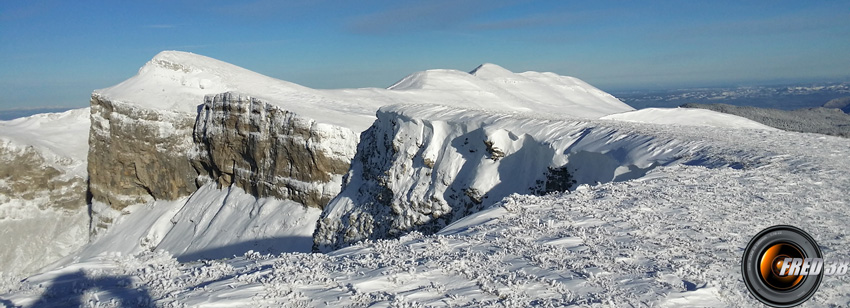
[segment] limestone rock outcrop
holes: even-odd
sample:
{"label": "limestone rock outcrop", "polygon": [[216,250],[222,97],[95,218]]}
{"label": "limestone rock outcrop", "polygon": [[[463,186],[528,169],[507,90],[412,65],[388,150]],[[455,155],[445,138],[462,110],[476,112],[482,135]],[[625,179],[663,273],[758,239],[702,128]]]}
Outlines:
{"label": "limestone rock outcrop", "polygon": [[129,205],[148,202],[153,199],[174,199],[190,194],[196,190],[195,180],[198,175],[188,159],[188,154],[193,151],[192,134],[195,115],[175,111],[146,109],[94,93],[91,99],[91,127],[89,139],[88,171],[90,183],[89,188],[92,200],[104,203],[115,209],[122,209]]}
{"label": "limestone rock outcrop", "polygon": [[197,149],[192,160],[193,164],[200,172],[202,180],[209,178],[216,181],[222,188],[233,184],[258,197],[272,197],[292,200],[311,207],[322,208],[339,192],[343,176],[347,171],[355,152],[358,136],[350,129],[317,122],[256,98],[237,93],[228,92],[220,94],[207,96],[197,118],[193,137]]}

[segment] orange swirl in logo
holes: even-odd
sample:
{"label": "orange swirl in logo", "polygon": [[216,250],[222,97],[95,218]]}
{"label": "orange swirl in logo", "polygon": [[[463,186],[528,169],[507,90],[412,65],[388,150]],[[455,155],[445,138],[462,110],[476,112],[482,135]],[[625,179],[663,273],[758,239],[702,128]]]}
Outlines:
{"label": "orange swirl in logo", "polygon": [[761,277],[764,282],[771,287],[777,290],[788,290],[793,288],[799,284],[803,279],[804,275],[779,275],[785,258],[805,258],[802,252],[794,245],[787,243],[779,243],[771,246],[762,254],[759,267]]}

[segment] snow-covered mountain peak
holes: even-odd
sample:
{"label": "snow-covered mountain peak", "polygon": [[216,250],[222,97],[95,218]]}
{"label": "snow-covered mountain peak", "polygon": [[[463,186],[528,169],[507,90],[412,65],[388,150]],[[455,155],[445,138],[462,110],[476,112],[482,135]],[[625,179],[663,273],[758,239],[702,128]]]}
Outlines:
{"label": "snow-covered mountain peak", "polygon": [[413,73],[387,89],[368,88],[360,89],[317,90],[263,75],[222,61],[191,53],[176,51],[163,51],[155,56],[133,77],[115,86],[95,91],[94,95],[112,101],[126,103],[127,107],[195,115],[205,96],[229,92],[243,93],[320,122],[337,125],[359,131],[366,129],[373,121],[375,112],[379,107],[391,104],[412,103],[441,104],[465,108],[487,109],[561,115],[570,117],[595,118],[634,109],[610,95],[578,79],[549,73],[530,72],[517,74],[494,64],[484,63],[470,73],[451,69],[434,69]]}
{"label": "snow-covered mountain peak", "polygon": [[518,75],[498,65],[489,63],[484,63],[475,68],[474,70],[467,72],[451,69],[433,69],[417,72],[409,75],[388,88],[391,90],[459,90],[482,91],[493,91],[494,87],[488,83],[493,80],[498,79],[514,78]]}
{"label": "snow-covered mountain peak", "polygon": [[198,105],[202,103],[205,95],[222,93],[228,91],[240,91],[248,93],[266,93],[273,96],[281,93],[308,92],[313,90],[303,86],[269,77],[226,62],[188,52],[172,51],[163,51],[156,55],[140,69],[137,75],[115,86],[94,91],[98,95],[151,109],[185,112],[195,112]]}
{"label": "snow-covered mountain peak", "polygon": [[156,68],[164,68],[188,73],[194,70],[190,65],[190,62],[207,62],[209,63],[217,60],[203,56],[187,52],[173,51],[163,51],[158,54],[147,63],[147,64],[140,69],[144,71]]}
{"label": "snow-covered mountain peak", "polygon": [[490,63],[485,63],[480,65],[468,73],[470,74],[483,79],[495,78],[504,77],[509,77],[515,75],[514,73],[498,65]]}
{"label": "snow-covered mountain peak", "polygon": [[[468,73],[455,70],[430,70],[418,72],[410,75],[388,88],[394,92],[415,92],[419,94],[440,95],[452,94],[465,97],[469,104],[449,104],[444,98],[440,104],[467,108],[520,111],[542,114],[552,114],[570,117],[595,118],[611,114],[635,110],[607,93],[596,88],[577,78],[557,75],[553,73],[542,73],[534,72],[514,73],[495,64],[485,63]],[[415,102],[429,102],[420,100]]]}

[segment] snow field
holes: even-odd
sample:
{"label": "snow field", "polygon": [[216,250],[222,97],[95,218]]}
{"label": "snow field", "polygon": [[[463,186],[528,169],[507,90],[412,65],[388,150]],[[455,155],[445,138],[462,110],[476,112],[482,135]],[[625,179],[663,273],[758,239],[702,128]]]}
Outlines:
{"label": "snow field", "polygon": [[721,127],[772,130],[776,129],[736,115],[719,113],[703,109],[673,108],[646,108],[638,110],[603,116],[601,119],[605,119],[634,122],[674,125],[708,126]]}
{"label": "snow field", "polygon": [[[752,235],[769,224],[796,223],[814,235],[829,258],[845,258],[848,188],[848,140],[772,131],[642,124],[593,119],[612,114],[615,119],[653,123],[728,126],[730,118],[716,113],[667,110],[634,111],[617,99],[575,78],[532,72],[516,74],[488,63],[469,73],[451,70],[432,70],[413,74],[388,89],[314,90],[264,76],[210,58],[179,52],[162,52],[127,82],[95,92],[140,117],[116,117],[116,125],[153,124],[161,137],[188,132],[175,132],[173,122],[195,113],[204,96],[232,90],[254,95],[322,123],[361,131],[372,124],[377,107],[398,103],[438,103],[467,109],[439,107],[385,107],[379,113],[403,138],[387,135],[400,152],[435,168],[431,174],[407,164],[394,165],[392,186],[409,188],[407,198],[445,194],[445,188],[488,190],[495,187],[482,212],[460,219],[433,236],[414,232],[393,240],[370,240],[327,254],[308,254],[319,211],[272,198],[257,199],[236,188],[215,189],[210,183],[189,197],[133,206],[125,212],[109,212],[102,203],[91,206],[117,223],[80,252],[23,281],[0,273],[0,304],[10,306],[173,306],[177,307],[292,306],[551,306],[571,305],[634,306],[749,306],[757,304],[739,281],[740,251]],[[85,176],[85,161],[78,158],[86,133],[81,129],[68,138],[48,124],[73,119],[72,124],[88,129],[88,109],[50,116],[40,116],[0,123],[13,141],[57,155],[71,174]],[[569,164],[585,168],[574,176],[579,185],[574,193],[535,197],[510,194],[538,173],[505,162],[530,162],[541,168]],[[848,305],[847,277],[827,278],[809,306]],[[428,218],[410,210],[398,224],[411,225]],[[464,134],[473,139],[469,146],[452,143]],[[735,120],[733,127],[763,128],[749,122]],[[499,110],[507,113],[469,112],[469,108]],[[144,122],[147,114],[156,114],[162,121]],[[41,240],[63,240],[74,232]],[[7,132],[27,132],[50,132],[16,136]],[[71,156],[60,158],[66,145]],[[58,224],[48,215],[44,224]]]}
{"label": "snow field", "polygon": [[[420,307],[424,306],[523,307],[530,305],[629,306],[675,307],[686,306],[748,307],[760,304],[749,295],[740,278],[740,253],[753,234],[773,224],[795,224],[812,234],[822,247],[826,260],[849,258],[847,230],[850,178],[850,141],[842,138],[772,131],[685,127],[672,131],[666,126],[599,121],[601,138],[587,138],[585,147],[602,146],[634,136],[651,136],[657,146],[641,141],[645,151],[663,153],[666,146],[699,145],[677,164],[653,168],[643,176],[631,180],[579,186],[571,193],[540,196],[510,195],[482,211],[467,216],[429,236],[414,232],[393,240],[365,241],[327,254],[307,253],[264,254],[256,251],[234,258],[181,263],[163,251],[142,251],[135,255],[105,254],[10,285],[0,299],[23,306],[43,300],[53,303],[83,302],[104,307],[124,302],[152,303],[167,307],[301,307]],[[803,306],[846,306],[850,301],[850,278],[843,276],[826,277],[817,294]],[[57,278],[80,270],[89,278],[72,280],[86,283],[68,292],[56,286],[68,285]],[[126,282],[122,285],[106,286],[98,283],[108,278]],[[435,135],[446,128],[436,124]]]}
{"label": "snow field", "polygon": [[[825,250],[825,258],[847,258],[844,224],[847,214],[832,211],[836,202],[837,187],[822,188],[810,174],[787,177],[786,170],[776,166],[740,170],[729,168],[711,169],[699,166],[673,166],[650,171],[651,179],[580,187],[575,193],[541,196],[512,195],[496,206],[463,219],[432,236],[412,233],[395,240],[368,241],[327,254],[286,253],[279,255],[263,255],[252,252],[238,258],[180,264],[166,254],[146,252],[134,258],[111,256],[82,265],[85,270],[118,277],[129,276],[159,305],[168,307],[325,306],[350,307],[370,306],[407,307],[442,306],[506,307],[579,305],[602,306],[688,306],[747,307],[757,305],[739,279],[740,252],[752,235],[769,224],[793,222],[782,210],[790,203],[813,204],[804,208],[804,220],[824,222],[822,226],[806,226],[822,246],[840,248]],[[847,277],[827,277],[809,306],[844,305],[850,298]],[[10,298],[17,303],[39,295],[52,281],[49,273],[24,283],[21,289],[32,288],[30,298],[16,294]],[[780,178],[800,185],[797,194],[787,194],[788,185],[775,185]],[[108,290],[89,290],[105,304],[113,299]],[[32,287],[41,281],[43,288]]]}
{"label": "snow field", "polygon": [[115,219],[114,225],[96,238],[80,251],[53,265],[54,268],[115,253],[131,256],[146,251],[166,251],[182,261],[225,258],[240,255],[249,250],[266,253],[293,252],[309,252],[312,245],[312,235],[320,210],[306,207],[293,201],[270,198],[256,198],[236,186],[218,190],[213,182],[203,186],[190,196],[172,201],[156,201],[129,207],[122,213],[113,213],[102,204],[94,205],[104,212],[104,217]]}
{"label": "snow field", "polygon": [[59,170],[64,170],[63,177],[86,177],[86,165],[88,150],[88,135],[90,123],[89,118],[90,108],[81,108],[58,113],[37,114],[29,117],[20,118],[8,121],[0,121],[0,146],[10,151],[15,150],[22,151],[26,148],[35,148],[45,160],[47,164]]}

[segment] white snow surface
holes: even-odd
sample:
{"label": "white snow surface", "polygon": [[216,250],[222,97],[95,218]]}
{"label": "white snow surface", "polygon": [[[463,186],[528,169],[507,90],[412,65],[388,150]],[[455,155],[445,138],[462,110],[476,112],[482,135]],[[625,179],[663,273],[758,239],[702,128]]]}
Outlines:
{"label": "white snow surface", "polygon": [[52,167],[65,172],[69,176],[85,177],[87,173],[88,135],[90,124],[90,108],[80,108],[58,113],[49,113],[39,114],[7,121],[0,121],[0,141],[4,147],[10,148],[31,147],[39,150],[39,152]]}
{"label": "white snow surface", "polygon": [[614,97],[576,78],[561,76],[551,73],[526,72],[517,74],[493,64],[484,64],[470,73],[454,70],[430,70],[412,74],[387,89],[374,88],[317,90],[262,75],[237,66],[204,56],[178,51],[165,51],[160,53],[139,70],[137,75],[115,86],[95,91],[97,95],[150,109],[195,113],[206,95],[230,91],[244,93],[264,100],[301,115],[321,122],[349,128],[356,132],[364,131],[373,122],[375,112],[380,106],[402,103],[422,103],[506,111],[518,111],[586,118],[597,118],[604,115],[634,110]]}
{"label": "white snow surface", "polygon": [[719,165],[738,162],[704,155],[711,144],[697,140],[680,140],[661,134],[636,130],[619,130],[602,121],[566,121],[557,117],[527,116],[431,105],[392,105],[380,108],[372,127],[361,135],[361,144],[351,166],[348,179],[342,191],[325,207],[320,225],[314,236],[318,249],[325,251],[338,248],[359,240],[386,238],[408,230],[433,230],[475,211],[493,204],[513,193],[532,193],[544,191],[548,180],[552,187],[563,186],[560,190],[568,189],[573,185],[548,179],[546,174],[567,172],[576,185],[634,179],[659,166],[701,160],[706,164],[710,161]]}
{"label": "white snow surface", "polygon": [[89,217],[84,204],[80,204],[78,210],[72,211],[43,206],[50,201],[37,199],[33,200],[13,199],[0,204],[0,266],[0,280],[4,274],[13,277],[37,273],[41,268],[77,251],[87,242],[88,236]]}
{"label": "white snow surface", "polygon": [[[741,250],[758,231],[773,224],[795,224],[812,234],[822,248],[826,260],[850,259],[847,223],[850,218],[850,175],[850,139],[766,130],[734,130],[726,128],[652,125],[594,120],[599,125],[607,125],[618,134],[650,135],[671,140],[706,143],[704,156],[738,163],[721,165],[697,161],[654,168],[641,178],[579,187],[570,193],[536,196],[510,195],[487,209],[458,220],[435,235],[409,234],[393,240],[368,241],[326,254],[297,252],[266,255],[255,251],[233,258],[181,263],[163,249],[144,250],[134,255],[105,253],[19,281],[0,280],[0,303],[8,305],[59,307],[78,305],[102,307],[148,305],[171,307],[361,307],[424,307],[560,306],[747,307],[760,305],[748,292],[740,278]],[[825,277],[816,295],[801,307],[846,306],[850,301],[850,275]],[[109,232],[118,232],[120,226],[147,219],[149,225],[168,225],[175,209],[167,207],[168,215],[128,215]],[[169,228],[151,227],[145,230],[164,230]]]}
{"label": "white snow surface", "polygon": [[704,109],[680,108],[647,108],[638,110],[604,116],[600,119],[606,119],[633,122],[673,125],[710,126],[719,127],[774,130],[776,129],[742,117],[713,111]]}
{"label": "white snow surface", "polygon": [[[321,210],[306,207],[293,201],[270,198],[257,198],[234,186],[223,189],[215,189],[215,183],[205,185],[188,197],[170,201],[157,201],[132,206],[110,216],[117,220],[113,226],[78,252],[51,266],[52,268],[97,258],[105,254],[134,255],[144,251],[165,251],[182,261],[225,258],[243,254],[249,250],[266,253],[295,252],[310,252],[312,244],[312,233]],[[105,205],[94,202],[99,211],[111,211]]]}
{"label": "white snow surface", "polygon": [[[53,207],[49,195],[61,189],[63,194],[71,194],[72,186],[59,186],[55,187],[28,187],[35,195],[32,199],[10,198],[0,194],[0,275],[16,276],[22,274],[29,274],[79,249],[87,240],[88,216],[82,201],[77,209],[65,209]],[[65,181],[73,180],[77,183],[84,183],[87,175],[88,134],[90,123],[90,108],[81,108],[59,113],[46,113],[0,122],[0,146],[9,152],[12,158],[20,154],[40,156],[44,163],[41,168],[51,167],[59,171],[58,180]],[[13,180],[19,177],[25,178],[29,174],[11,175]],[[0,178],[0,185],[12,185],[9,189],[15,187],[13,183],[3,183]],[[1,165],[15,162],[0,161]]]}

